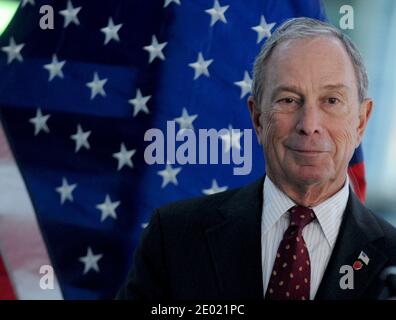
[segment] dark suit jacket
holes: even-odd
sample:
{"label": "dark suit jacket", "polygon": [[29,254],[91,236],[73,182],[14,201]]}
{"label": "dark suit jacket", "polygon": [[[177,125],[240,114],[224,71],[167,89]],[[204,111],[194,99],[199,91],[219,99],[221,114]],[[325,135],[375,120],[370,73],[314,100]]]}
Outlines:
{"label": "dark suit jacket", "polygon": [[[156,210],[149,225],[144,231],[135,253],[133,265],[125,285],[118,294],[119,299],[172,300],[196,299],[200,300],[223,299],[263,299],[264,294],[262,281],[261,254],[261,226],[263,178],[248,186],[201,198],[173,203]],[[376,299],[383,290],[383,283],[379,277],[382,270],[389,265],[396,265],[396,229],[364,207],[351,190],[337,240],[328,265],[316,295],[315,299]],[[354,289],[341,290],[340,285],[340,266],[345,265],[352,265],[363,250],[370,259],[369,263],[354,273]]]}

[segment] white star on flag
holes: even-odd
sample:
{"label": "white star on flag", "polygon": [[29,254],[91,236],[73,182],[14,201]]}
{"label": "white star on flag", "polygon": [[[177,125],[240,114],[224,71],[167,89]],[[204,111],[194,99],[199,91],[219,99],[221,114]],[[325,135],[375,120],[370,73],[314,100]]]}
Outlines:
{"label": "white star on flag", "polygon": [[77,186],[77,184],[69,184],[66,178],[63,177],[62,180],[62,184],[61,186],[56,188],[56,193],[57,191],[60,195],[61,199],[60,198],[61,205],[63,205],[65,201],[70,200],[68,201],[72,202],[74,201],[72,193]]}
{"label": "white star on flag", "polygon": [[51,81],[56,77],[63,78],[64,76],[62,70],[62,69],[66,62],[65,60],[63,61],[58,61],[57,55],[55,54],[53,54],[52,58],[52,62],[49,64],[44,65],[43,68],[49,71],[49,80],[47,81]]}
{"label": "white star on flag", "polygon": [[193,63],[190,63],[189,66],[195,70],[194,81],[202,75],[204,75],[208,77],[210,76],[208,69],[209,65],[213,62],[213,59],[208,60],[204,60],[203,56],[201,52],[199,52],[198,55],[197,61]]}
{"label": "white star on flag", "polygon": [[80,24],[79,20],[77,16],[82,7],[80,7],[74,8],[72,3],[71,0],[68,0],[67,7],[66,9],[59,11],[59,12],[63,17],[64,15],[64,28],[69,27],[67,26],[71,23],[78,25]]}
{"label": "white star on flag", "polygon": [[13,60],[17,59],[20,62],[24,61],[22,56],[21,53],[22,48],[26,45],[24,43],[18,44],[17,45],[13,37],[11,37],[10,40],[9,45],[7,46],[2,47],[1,50],[7,54],[7,64],[10,64]]}
{"label": "white star on flag", "polygon": [[97,254],[95,255],[92,250],[91,247],[88,247],[86,256],[83,256],[79,258],[79,261],[83,263],[84,265],[84,269],[83,274],[85,274],[89,272],[91,270],[98,272],[100,271],[98,264],[99,260],[103,257],[103,254]]}
{"label": "white star on flag", "polygon": [[189,115],[185,107],[182,110],[182,115],[179,117],[174,119],[179,125],[180,126],[180,130],[189,129],[194,129],[193,125],[193,121],[199,116],[197,114],[191,115]]}
{"label": "white star on flag", "polygon": [[233,83],[238,86],[239,86],[241,90],[241,94],[240,97],[241,99],[247,94],[251,92],[252,83],[252,79],[250,77],[248,72],[246,71],[245,70],[243,80],[236,82]]}
{"label": "white star on flag", "polygon": [[34,134],[35,136],[39,134],[42,131],[49,133],[50,131],[47,125],[47,122],[50,117],[50,115],[49,114],[45,115],[43,115],[40,108],[39,107],[36,111],[36,113],[35,117],[29,119],[29,122],[33,124],[34,126]]}
{"label": "white star on flag", "polygon": [[214,3],[213,7],[210,9],[205,10],[205,12],[209,14],[211,17],[211,22],[210,26],[212,27],[216,22],[220,20],[221,21],[224,23],[227,23],[227,21],[224,15],[225,11],[229,8],[229,5],[224,6],[220,6],[219,1],[217,0],[215,0]]}
{"label": "white star on flag", "polygon": [[227,186],[221,187],[219,187],[217,181],[214,179],[213,178],[211,187],[207,189],[203,189],[202,192],[206,195],[210,195],[221,192],[225,191],[229,188]]}
{"label": "white star on flag", "polygon": [[136,153],[136,149],[131,150],[127,150],[124,143],[121,143],[121,147],[119,152],[112,154],[114,155],[112,156],[118,160],[118,171],[120,170],[126,165],[132,168],[133,168],[133,163],[131,159],[132,156]]}
{"label": "white star on flag", "polygon": [[149,112],[149,111],[146,104],[148,104],[147,103],[151,97],[151,95],[146,96],[142,96],[140,89],[137,89],[136,97],[133,99],[128,100],[128,103],[132,104],[134,107],[133,117],[134,117],[141,111],[145,112],[147,115]]}
{"label": "white star on flag", "polygon": [[118,218],[117,217],[115,210],[120,205],[120,201],[118,201],[112,202],[110,196],[107,194],[103,203],[96,205],[96,208],[101,211],[101,222],[103,222],[107,217],[111,217],[114,219]]}
{"label": "white star on flag", "polygon": [[91,90],[91,100],[94,99],[97,94],[99,94],[104,97],[106,96],[106,93],[104,89],[104,85],[106,84],[108,80],[107,78],[103,79],[100,79],[97,72],[94,72],[93,80],[92,81],[87,83],[86,86],[90,88]]}
{"label": "white star on flag", "polygon": [[87,149],[90,149],[90,145],[88,141],[88,139],[91,133],[91,131],[86,131],[85,133],[82,129],[80,124],[78,124],[77,128],[77,132],[71,136],[71,139],[75,141],[75,151],[76,153],[83,147]]}
{"label": "white star on flag", "polygon": [[163,7],[166,8],[169,4],[173,2],[179,5],[181,4],[180,1],[181,0],[165,0],[164,5]]}
{"label": "white star on flag", "polygon": [[114,40],[118,42],[120,41],[119,37],[118,32],[123,25],[123,24],[114,25],[113,19],[110,16],[108,23],[109,24],[105,27],[100,29],[105,35],[104,45],[106,45],[112,40]]}
{"label": "white star on flag", "polygon": [[22,0],[21,7],[24,8],[28,3],[33,6],[35,5],[35,1],[33,0]]}
{"label": "white star on flag", "polygon": [[275,25],[275,23],[273,23],[267,24],[267,23],[263,15],[261,15],[261,17],[260,24],[251,28],[257,32],[257,43],[260,43],[264,38],[265,37],[270,37],[271,35],[271,30]]}
{"label": "white star on flag", "polygon": [[174,185],[178,185],[177,176],[177,175],[181,170],[181,168],[171,168],[173,167],[169,164],[166,164],[166,168],[164,170],[158,171],[158,173],[161,177],[162,175],[163,181],[161,187],[162,189],[170,183],[173,183]]}
{"label": "white star on flag", "polygon": [[150,63],[156,58],[158,58],[162,60],[165,60],[165,57],[162,51],[167,44],[167,42],[159,43],[155,35],[153,35],[151,44],[148,46],[144,46],[143,49],[149,52],[149,63]]}
{"label": "white star on flag", "polygon": [[240,140],[243,135],[243,133],[238,130],[239,131],[234,130],[230,124],[228,131],[228,133],[220,135],[220,139],[224,141],[224,145],[225,152],[229,152],[231,148],[235,148],[239,150],[241,149]]}

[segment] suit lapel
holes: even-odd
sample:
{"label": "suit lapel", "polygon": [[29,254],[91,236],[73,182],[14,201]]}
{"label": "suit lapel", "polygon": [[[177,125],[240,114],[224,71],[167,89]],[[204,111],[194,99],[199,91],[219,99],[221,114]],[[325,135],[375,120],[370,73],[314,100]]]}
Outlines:
{"label": "suit lapel", "polygon": [[237,191],[232,198],[224,203],[217,211],[223,216],[222,222],[206,230],[206,235],[215,268],[221,295],[226,299],[263,299],[263,293],[261,259],[261,224],[262,202],[262,194],[263,178],[254,183]]}
{"label": "suit lapel", "polygon": [[[327,267],[315,298],[317,300],[359,299],[363,294],[365,290],[371,283],[382,269],[387,259],[376,247],[374,241],[384,236],[377,222],[372,215],[360,202],[356,197],[351,189],[350,194],[337,240]],[[354,289],[341,289],[340,284],[340,280],[343,275],[340,271],[341,266],[346,265],[352,266],[357,259],[361,251],[365,252],[370,259],[368,265],[363,264],[363,267],[359,270],[353,271],[354,279]]]}

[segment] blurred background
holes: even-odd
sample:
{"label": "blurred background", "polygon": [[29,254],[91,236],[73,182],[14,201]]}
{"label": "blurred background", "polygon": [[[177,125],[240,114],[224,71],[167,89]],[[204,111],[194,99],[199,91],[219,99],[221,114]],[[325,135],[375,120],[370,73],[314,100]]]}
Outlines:
{"label": "blurred background", "polygon": [[[161,127],[168,120],[190,116],[196,128],[251,128],[245,102],[249,88],[249,74],[255,57],[268,32],[256,33],[252,27],[272,28],[291,16],[308,16],[327,20],[340,28],[341,6],[349,5],[353,10],[353,28],[344,30],[358,46],[364,58],[369,76],[369,94],[374,100],[375,108],[363,141],[363,159],[360,152],[349,166],[364,162],[367,182],[366,205],[396,226],[396,110],[396,63],[394,57],[396,41],[396,0],[363,0],[349,1],[327,0],[283,0],[219,1],[225,10],[225,18],[214,19],[207,12],[218,0],[154,0],[150,1],[114,0],[89,1],[79,0],[0,0],[0,119],[7,134],[0,135],[0,246],[4,261],[0,261],[0,281],[5,289],[8,280],[9,291],[0,291],[0,298],[43,299],[95,299],[112,298],[125,277],[132,260],[132,253],[153,209],[171,201],[216,192],[245,184],[262,175],[264,166],[260,149],[254,145],[253,170],[250,175],[234,177],[229,166],[174,166],[146,166],[142,159],[142,134],[146,128]],[[56,12],[55,30],[42,31],[38,28],[39,6],[52,3]],[[36,286],[41,279],[37,268],[45,263],[55,267],[55,290],[42,290]],[[74,145],[70,138],[80,123],[82,130],[91,130],[90,147],[73,153]],[[206,61],[215,60],[209,68],[210,77],[202,74],[195,79],[191,65],[200,53]],[[147,49],[141,49],[151,44],[155,33],[159,43],[166,43],[164,60],[157,56],[152,62]],[[126,150],[138,149],[131,165],[126,159],[119,169],[114,155],[120,148],[120,141]],[[119,32],[121,42],[113,34],[107,44],[100,29],[110,25],[109,14],[114,20],[114,25],[123,23]],[[93,99],[87,86],[95,72],[99,79],[106,79],[104,96],[98,89]],[[12,44],[11,37],[17,45],[24,42],[22,61],[15,55],[12,62],[7,61]],[[38,106],[50,128],[41,123],[41,132],[33,135],[33,123],[39,119]],[[65,68],[51,79],[50,63]],[[6,184],[17,179],[17,184]],[[148,111],[142,111],[147,103]]]}
{"label": "blurred background", "polygon": [[3,32],[12,18],[19,4],[19,0],[3,0],[1,1],[0,2],[0,34]]}
{"label": "blurred background", "polygon": [[334,25],[339,26],[340,15],[340,8],[344,5],[350,5],[354,11],[354,30],[342,30],[351,37],[361,52],[365,61],[369,79],[369,95],[374,99],[374,111],[363,140],[363,149],[366,168],[367,190],[367,206],[375,212],[380,213],[396,226],[396,96],[396,62],[395,58],[396,44],[396,1],[388,0],[371,1],[367,0],[346,1],[336,0],[324,0],[327,17]]}

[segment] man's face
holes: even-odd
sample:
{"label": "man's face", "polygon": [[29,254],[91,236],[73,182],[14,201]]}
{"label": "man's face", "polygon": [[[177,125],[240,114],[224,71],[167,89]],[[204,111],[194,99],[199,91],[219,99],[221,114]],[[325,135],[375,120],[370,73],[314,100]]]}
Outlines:
{"label": "man's face", "polygon": [[274,49],[271,56],[267,62],[264,86],[261,105],[256,105],[253,98],[249,98],[249,107],[259,141],[263,146],[268,173],[273,179],[300,185],[322,184],[344,181],[348,164],[355,149],[360,143],[372,106],[372,101],[368,99],[360,104],[355,73],[351,60],[342,44],[338,39],[327,37],[317,37],[308,39],[295,39],[282,43]]}

